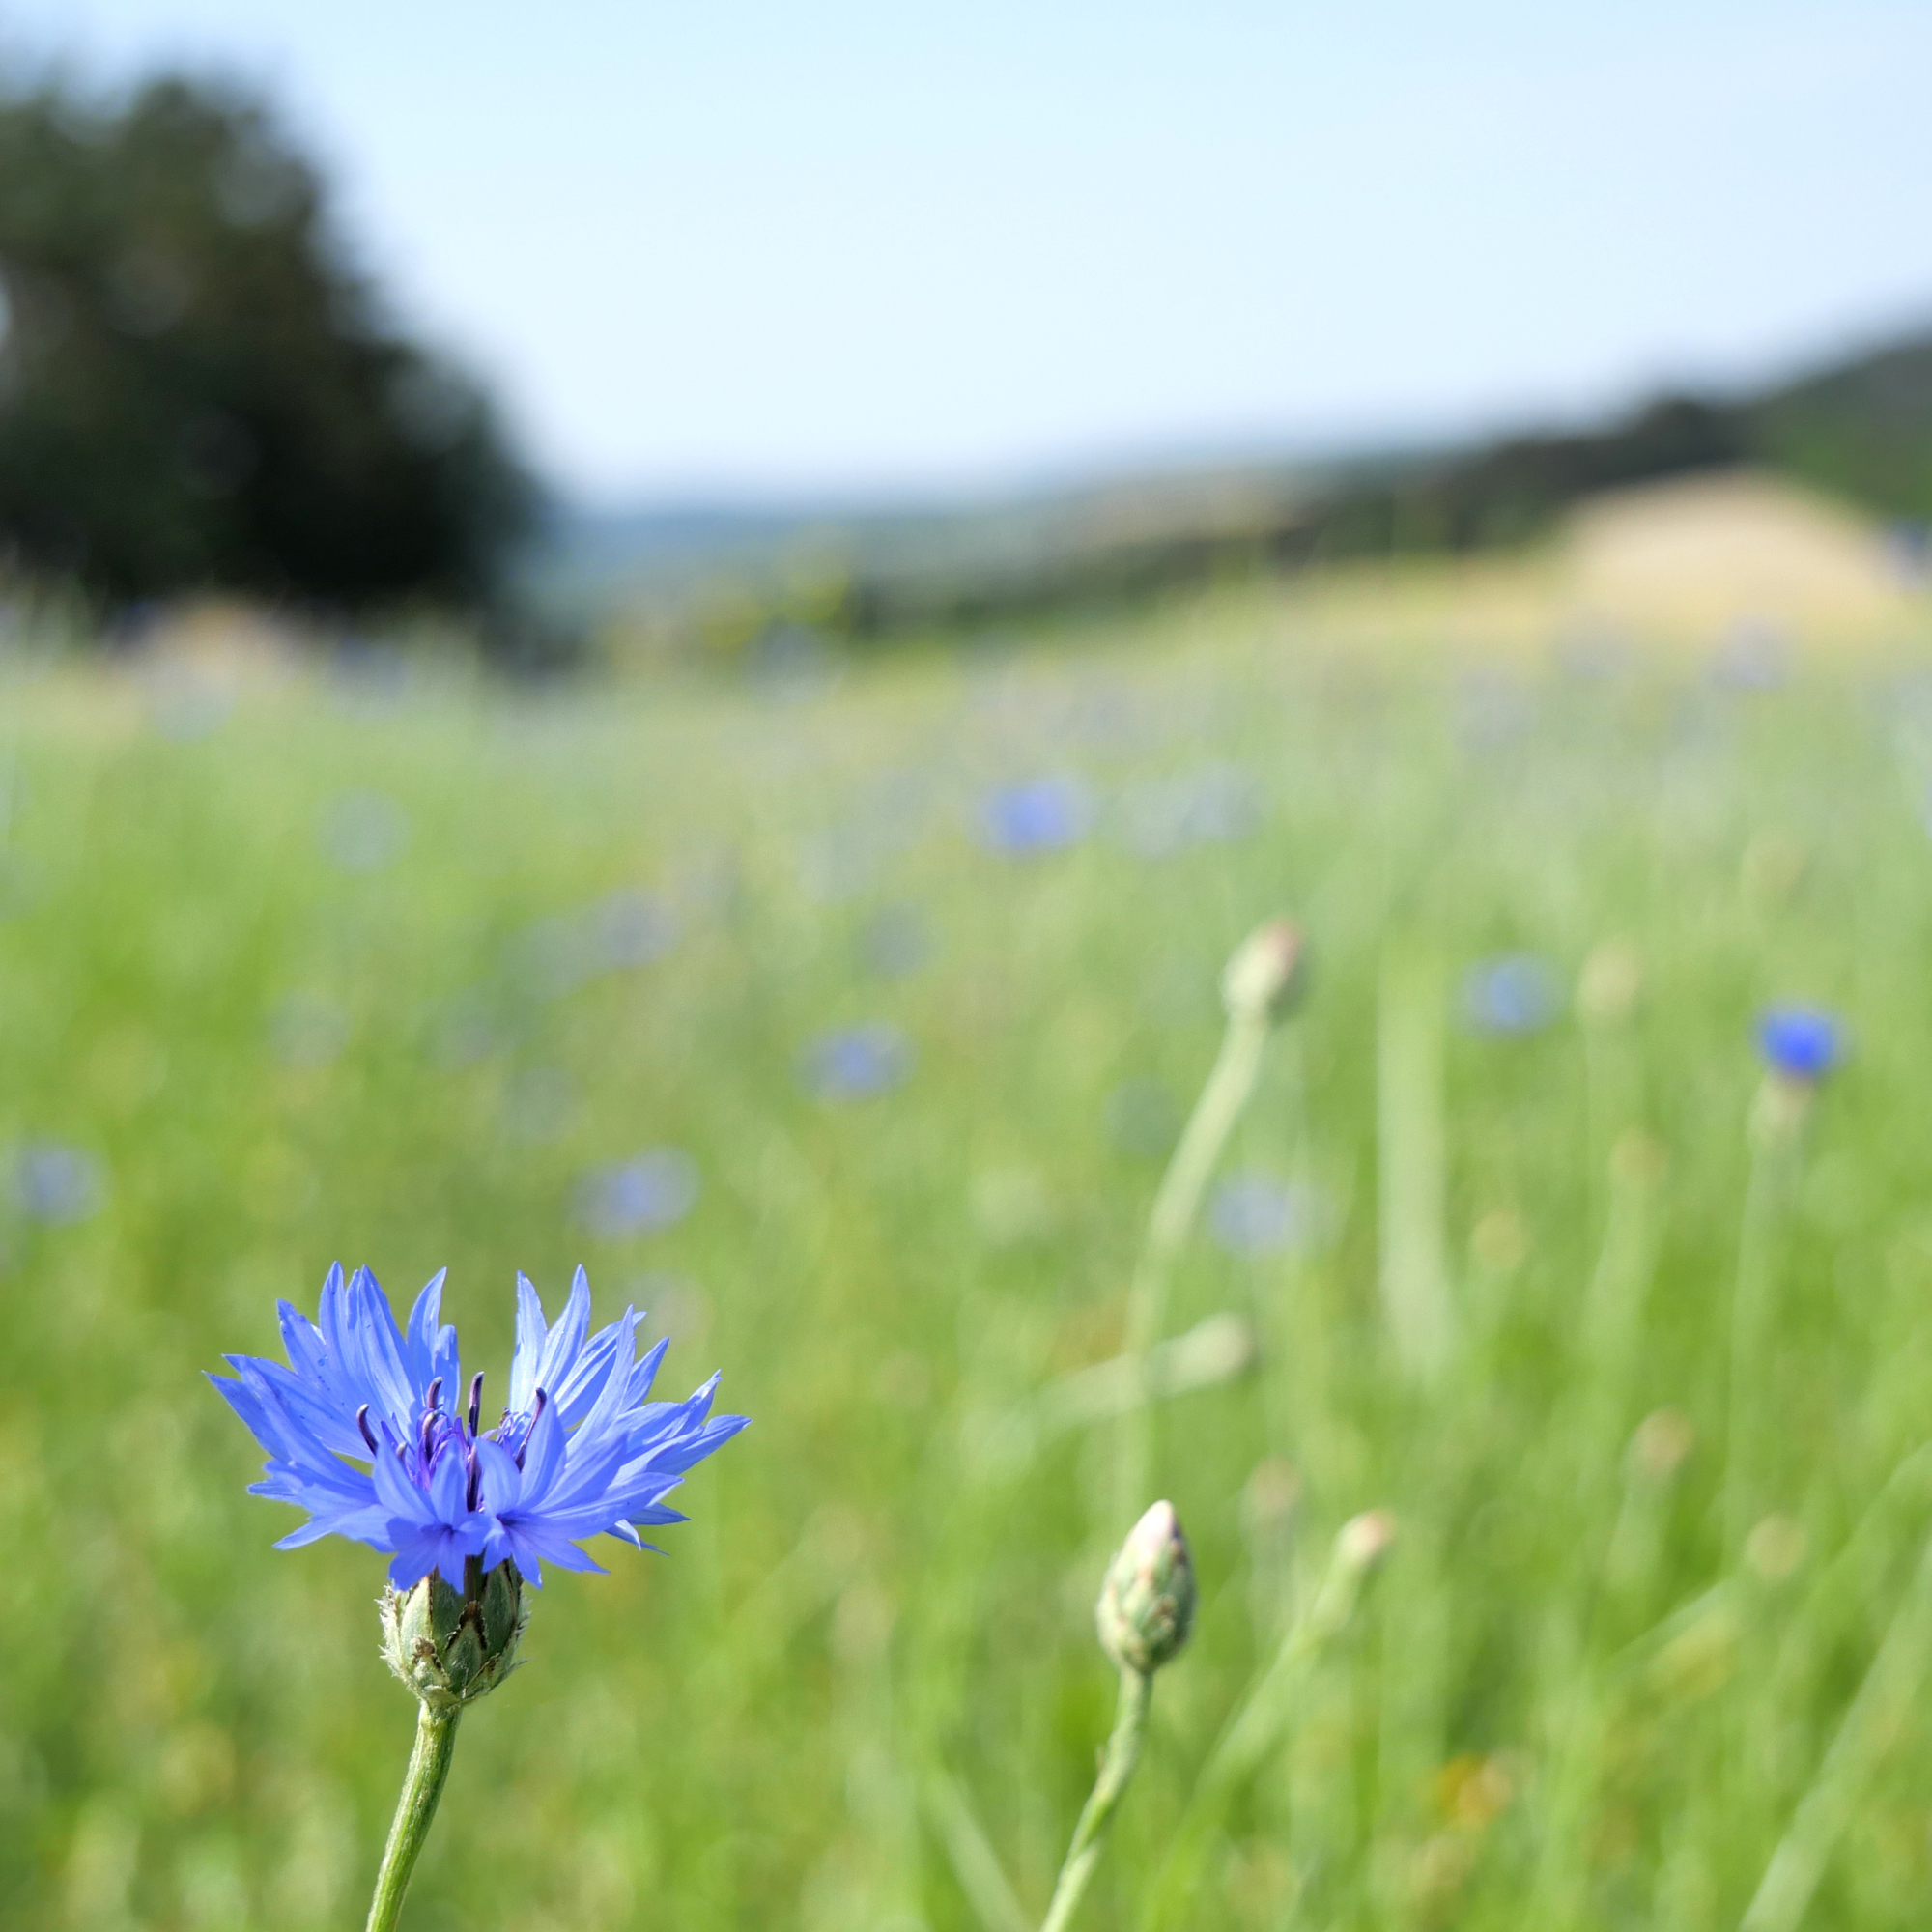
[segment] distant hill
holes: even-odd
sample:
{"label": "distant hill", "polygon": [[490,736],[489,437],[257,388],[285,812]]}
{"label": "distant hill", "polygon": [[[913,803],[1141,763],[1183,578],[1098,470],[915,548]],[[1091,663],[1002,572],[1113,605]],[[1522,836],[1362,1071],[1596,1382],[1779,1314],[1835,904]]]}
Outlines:
{"label": "distant hill", "polygon": [[1755,460],[1838,494],[1863,507],[1889,517],[1932,523],[1932,333],[1873,352],[1785,386],[1742,407],[1746,440]]}
{"label": "distant hill", "polygon": [[1681,396],[1662,399],[1596,433],[1520,436],[1411,468],[1365,489],[1346,489],[1315,506],[1298,526],[1279,533],[1282,554],[1296,557],[1490,547],[1534,538],[1578,499],[1603,490],[1702,470],[1746,466],[1770,469],[1831,492],[1878,516],[1932,521],[1932,334],[1874,352],[1754,396],[1725,399]]}
{"label": "distant hill", "polygon": [[982,503],[906,510],[673,510],[561,525],[536,574],[546,596],[628,611],[731,647],[776,625],[806,623],[863,640],[928,627],[985,627],[1047,611],[1093,609],[1223,576],[1344,558],[1498,548],[1537,540],[1581,499],[1622,486],[1729,469],[1767,469],[1822,489],[1879,518],[1932,523],[1932,332],[1865,353],[1751,395],[1664,396],[1596,431],[1518,434],[1465,446],[1174,470]]}

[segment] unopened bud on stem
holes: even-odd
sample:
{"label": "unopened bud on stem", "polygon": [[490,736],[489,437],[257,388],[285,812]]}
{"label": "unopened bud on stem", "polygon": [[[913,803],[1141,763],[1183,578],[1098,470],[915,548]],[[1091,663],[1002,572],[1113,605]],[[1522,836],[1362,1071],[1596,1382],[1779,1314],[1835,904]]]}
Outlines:
{"label": "unopened bud on stem", "polygon": [[406,1592],[387,1589],[380,1604],[384,1655],[393,1673],[431,1710],[455,1710],[492,1691],[515,1668],[516,1654],[527,1618],[521,1577],[514,1564],[505,1560],[484,1574],[478,1559],[469,1560],[465,1589],[459,1593],[435,1572]]}
{"label": "unopened bud on stem", "polygon": [[1357,1575],[1366,1575],[1385,1557],[1395,1542],[1397,1528],[1395,1517],[1386,1509],[1375,1509],[1350,1519],[1337,1536],[1336,1559]]}
{"label": "unopened bud on stem", "polygon": [[1306,979],[1306,947],[1301,928],[1286,918],[1270,921],[1256,929],[1233,953],[1222,977],[1222,996],[1230,1017],[1264,1023],[1283,1017],[1299,1002]]}
{"label": "unopened bud on stem", "polygon": [[1352,1518],[1343,1525],[1335,1540],[1328,1568],[1309,1614],[1310,1627],[1319,1636],[1332,1636],[1344,1628],[1353,1614],[1363,1584],[1386,1557],[1397,1537],[1396,1519],[1387,1510],[1374,1509]]}
{"label": "unopened bud on stem", "polygon": [[1096,1628],[1101,1646],[1118,1665],[1147,1677],[1172,1659],[1187,1640],[1195,1609],[1196,1588],[1188,1546],[1171,1503],[1162,1500],[1150,1507],[1135,1525],[1110,1566],[1095,1608]]}

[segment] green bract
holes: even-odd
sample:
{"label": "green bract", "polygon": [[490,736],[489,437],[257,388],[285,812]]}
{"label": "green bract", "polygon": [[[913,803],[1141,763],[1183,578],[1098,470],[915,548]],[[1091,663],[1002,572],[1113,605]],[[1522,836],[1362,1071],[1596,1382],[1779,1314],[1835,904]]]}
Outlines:
{"label": "green bract", "polygon": [[453,1711],[489,1693],[514,1669],[517,1650],[527,1619],[522,1579],[513,1562],[503,1561],[484,1575],[473,1558],[465,1592],[456,1591],[435,1572],[404,1593],[388,1588],[380,1603],[384,1655],[393,1673],[430,1709]]}
{"label": "green bract", "polygon": [[1194,1613],[1196,1590],[1188,1546],[1171,1504],[1163,1500],[1147,1509],[1111,1563],[1095,1608],[1096,1632],[1103,1648],[1120,1667],[1148,1676],[1172,1659],[1187,1640]]}

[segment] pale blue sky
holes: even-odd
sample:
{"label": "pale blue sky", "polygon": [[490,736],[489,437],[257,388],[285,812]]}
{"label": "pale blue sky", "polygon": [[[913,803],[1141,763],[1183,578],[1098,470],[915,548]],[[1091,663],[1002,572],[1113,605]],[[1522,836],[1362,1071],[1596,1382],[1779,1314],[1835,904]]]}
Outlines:
{"label": "pale blue sky", "polygon": [[1460,6],[979,0],[972,8],[816,0],[810,6],[602,0],[0,0],[0,43],[116,76],[165,59],[213,65],[268,87],[340,182],[342,221],[409,318],[497,384],[526,442],[553,478],[590,501],[991,486],[1122,461],[1319,443],[1593,410],[1670,378],[1742,378],[1906,321],[1931,320],[1932,7],[1863,0],[1627,0],[1615,8],[1467,0]]}

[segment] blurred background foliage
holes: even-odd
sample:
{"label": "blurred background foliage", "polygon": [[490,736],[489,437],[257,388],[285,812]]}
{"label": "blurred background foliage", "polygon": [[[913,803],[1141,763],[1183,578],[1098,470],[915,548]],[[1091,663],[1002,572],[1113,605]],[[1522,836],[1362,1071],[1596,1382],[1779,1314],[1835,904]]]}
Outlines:
{"label": "blurred background foliage", "polygon": [[[1360,1618],[1300,1678],[1286,1729],[1210,1836],[1189,1926],[1473,1926],[1736,1923],[1902,1605],[1928,1520],[1927,852],[1932,737],[1922,621],[1884,652],[1697,659],[1467,633],[1449,581],[1403,637],[1252,589],[973,654],[913,653],[840,678],[528,693],[421,665],[320,664],[229,683],[10,657],[0,705],[0,1237],[13,1335],[0,1367],[6,1644],[0,1646],[0,1918],[18,1926],[223,1932],[356,1922],[412,1720],[375,1649],[376,1558],[341,1543],[275,1552],[288,1513],[245,1495],[260,1455],[199,1375],[229,1350],[273,1350],[275,1296],[309,1305],[328,1260],[368,1261],[399,1298],[446,1263],[468,1363],[503,1373],[518,1265],[554,1296],[585,1261],[603,1320],[635,1300],[672,1342],[663,1386],[679,1395],[715,1368],[754,1429],[696,1474],[662,1557],[611,1549],[610,1577],[554,1577],[536,1606],[525,1671],[471,1718],[409,1911],[411,1924],[1009,1932],[1043,1904],[1110,1710],[1091,1605],[1118,1520],[1115,1432],[1085,1379],[1120,1349],[1124,1290],[1157,1176],[1218,1039],[1221,961],[1260,916],[1293,907],[1312,936],[1310,1001],[1280,1037],[1174,1279],[1169,1334],[1233,1321],[1251,1341],[1162,1406],[1152,1478],[1191,1528],[1204,1588],[1197,1639],[1162,1679],[1148,1754],[1089,1911],[1095,1928],[1137,1926],[1202,1763],[1358,1509],[1392,1508],[1401,1538]],[[1762,1416],[1741,1551],[1723,1527],[1757,1009],[1794,996],[1837,1011],[1855,1054],[1818,1098],[1805,1161],[1761,1238],[1777,1341],[1751,1371]],[[1932,1724],[1905,1698],[1827,1862],[1817,1923],[1896,1925],[1932,1885]],[[1449,1311],[1445,1347],[1419,1378],[1385,1280],[1395,1252],[1430,1273]],[[957,1849],[963,1804],[1020,1906],[1003,1919]]]}
{"label": "blurred background foliage", "polygon": [[154,80],[126,100],[99,100],[56,82],[0,103],[0,280],[8,325],[0,358],[0,539],[16,571],[73,579],[113,603],[223,589],[345,611],[430,596],[475,608],[498,588],[509,547],[531,524],[535,488],[509,453],[487,400],[461,373],[395,333],[374,290],[343,261],[321,179],[261,103],[231,90],[178,77]]}

